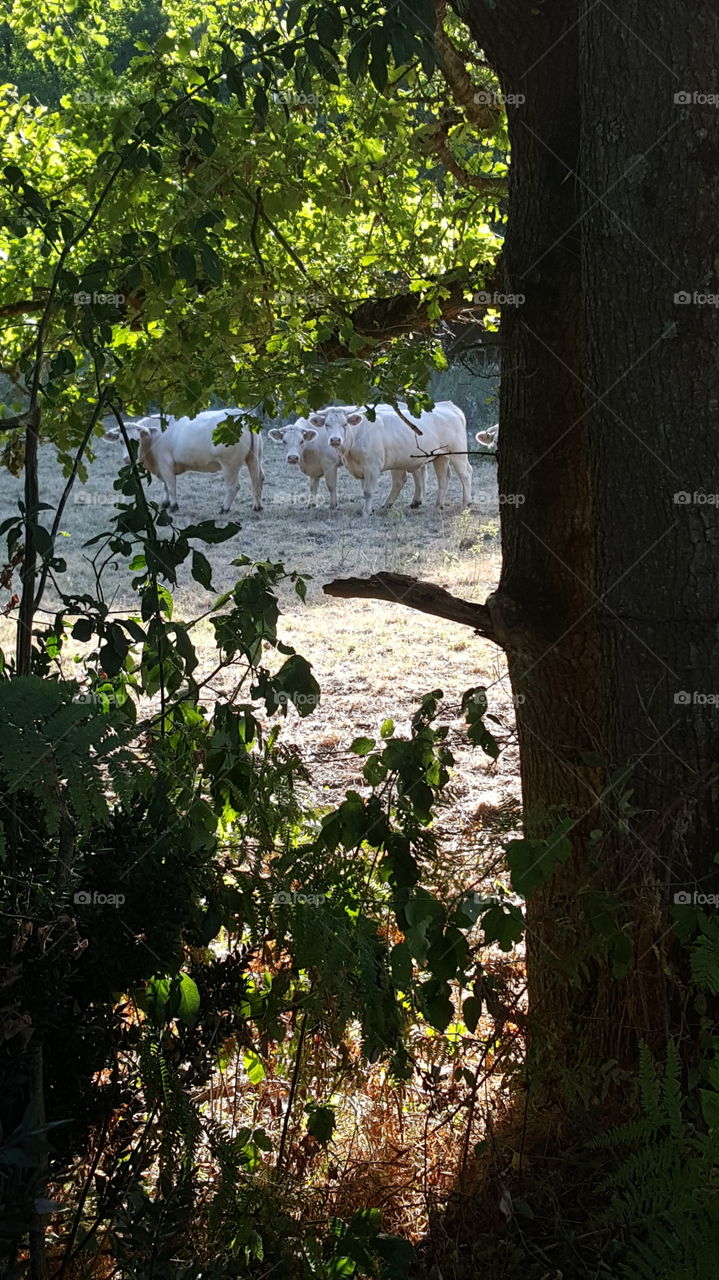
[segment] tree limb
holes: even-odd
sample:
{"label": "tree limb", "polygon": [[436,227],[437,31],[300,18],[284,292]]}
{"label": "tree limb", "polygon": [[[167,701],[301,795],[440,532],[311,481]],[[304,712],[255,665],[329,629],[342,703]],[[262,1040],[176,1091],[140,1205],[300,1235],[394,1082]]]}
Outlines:
{"label": "tree limb", "polygon": [[[350,351],[336,331],[318,346],[319,353],[327,360],[361,357],[371,352],[377,345],[404,334],[428,331],[437,327],[438,319],[435,309],[439,309],[439,319],[447,321],[461,319],[471,306],[472,312],[489,309],[486,305],[468,303],[466,293],[477,287],[477,273],[453,270],[434,282],[442,290],[439,298],[423,299],[416,293],[403,293],[381,298],[370,298],[361,303],[348,315],[356,335],[367,338],[367,346]],[[496,288],[499,278],[499,266],[495,264],[490,274],[485,276],[482,288],[490,293]]]}
{"label": "tree limb", "polygon": [[465,63],[469,55],[457,48],[444,29],[444,23],[447,7],[447,0],[435,0],[436,23],[434,41],[442,73],[454,100],[462,110],[468,122],[474,125],[480,134],[497,127],[502,115],[502,107],[485,101],[487,96],[473,81],[467,71]]}
{"label": "tree limb", "polygon": [[5,431],[15,429],[25,430],[29,428],[37,431],[39,427],[40,417],[39,405],[36,403],[32,408],[25,412],[15,416],[4,418],[0,418],[0,431]]}
{"label": "tree limb", "polygon": [[16,315],[29,314],[43,311],[46,304],[46,298],[42,298],[22,300],[5,304],[0,306],[0,318],[11,317]]}
{"label": "tree limb", "polygon": [[461,166],[451,150],[447,128],[440,122],[433,125],[425,127],[415,135],[418,144],[425,155],[436,156],[461,185],[479,190],[486,195],[491,195],[501,198],[507,195],[507,178],[496,178],[488,175],[471,173]]}
{"label": "tree limb", "polygon": [[381,572],[366,578],[337,579],[323,586],[324,593],[333,597],[375,599],[402,605],[463,625],[471,626],[476,633],[499,645],[490,613],[486,605],[471,602],[455,596],[438,586],[403,574],[387,572]]}

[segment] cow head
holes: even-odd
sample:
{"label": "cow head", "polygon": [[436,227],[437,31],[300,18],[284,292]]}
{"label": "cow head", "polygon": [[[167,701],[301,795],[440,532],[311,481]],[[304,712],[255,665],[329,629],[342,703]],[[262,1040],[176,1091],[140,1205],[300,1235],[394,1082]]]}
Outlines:
{"label": "cow head", "polygon": [[499,427],[497,423],[485,431],[480,431],[476,433],[476,440],[480,443],[488,447],[492,447],[496,446]]}
{"label": "cow head", "polygon": [[[141,461],[155,437],[161,433],[161,427],[158,421],[150,417],[146,417],[125,425],[125,431],[128,439],[137,441],[139,445],[138,456]],[[105,438],[113,442],[119,442],[123,444],[123,462],[126,466],[130,461],[130,456],[119,428],[106,429]]]}
{"label": "cow head", "polygon": [[361,412],[347,410],[340,408],[330,408],[317,413],[311,414],[309,420],[314,427],[325,427],[329,444],[342,452],[347,446],[348,428],[358,427],[365,419]]}
{"label": "cow head", "polygon": [[303,447],[318,437],[319,431],[314,427],[309,425],[305,419],[299,419],[298,421],[283,428],[273,428],[269,430],[268,435],[276,443],[284,444],[286,449],[286,461],[292,465],[299,465]]}

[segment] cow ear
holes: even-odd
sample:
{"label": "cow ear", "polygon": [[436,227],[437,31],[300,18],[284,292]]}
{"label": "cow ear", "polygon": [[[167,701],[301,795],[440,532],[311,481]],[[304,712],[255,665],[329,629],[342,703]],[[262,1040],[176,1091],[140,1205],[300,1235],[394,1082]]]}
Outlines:
{"label": "cow ear", "polygon": [[318,431],[313,428],[307,428],[303,430],[303,439],[308,442],[318,437]]}
{"label": "cow ear", "polygon": [[283,428],[271,428],[268,432],[269,438],[278,443],[283,443]]}
{"label": "cow ear", "polygon": [[360,413],[354,412],[356,413],[351,413],[346,416],[346,420],[347,424],[354,426],[359,425],[364,419],[364,415]]}
{"label": "cow ear", "polygon": [[153,432],[151,427],[143,426],[138,426],[137,431],[138,439],[142,441],[152,439]]}
{"label": "cow ear", "polygon": [[320,428],[324,426],[326,418],[326,412],[310,413],[308,420],[312,425],[313,427]]}

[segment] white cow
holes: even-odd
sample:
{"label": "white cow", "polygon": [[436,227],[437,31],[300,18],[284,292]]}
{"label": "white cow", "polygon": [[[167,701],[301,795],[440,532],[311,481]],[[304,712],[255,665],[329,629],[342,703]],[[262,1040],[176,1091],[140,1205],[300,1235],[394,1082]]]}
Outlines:
{"label": "white cow", "polygon": [[480,443],[490,448],[496,448],[499,428],[499,424],[495,424],[485,431],[480,431],[476,433],[476,440]]}
{"label": "white cow", "polygon": [[[311,479],[307,506],[315,506],[320,479],[324,476],[330,495],[330,509],[337,509],[337,469],[343,465],[340,451],[330,444],[326,427],[310,425],[309,419],[302,418],[284,428],[271,428],[267,434],[274,442],[284,444],[286,448],[286,461],[291,465],[296,466]],[[419,468],[412,473],[415,485],[415,496],[412,506],[420,506],[424,496],[424,468]],[[406,480],[407,471],[393,471],[393,490],[396,496]],[[350,406],[344,409],[345,413],[353,412],[356,407]]]}
{"label": "white cow", "polygon": [[447,493],[450,464],[460,480],[464,506],[471,502],[472,469],[467,456],[466,420],[463,411],[451,402],[438,402],[432,411],[424,411],[418,419],[410,414],[405,405],[401,407],[403,414],[419,427],[420,434],[415,433],[391,406],[379,405],[375,422],[370,422],[363,412],[331,408],[309,416],[313,426],[326,427],[330,444],[338,449],[349,472],[363,482],[363,516],[371,514],[373,497],[381,472],[393,471],[392,488],[385,504],[385,510],[394,503],[409,471],[415,482],[414,507],[423,501],[426,484],[426,465],[432,461],[438,480],[438,506],[443,508]]}
{"label": "white cow", "polygon": [[312,426],[306,418],[300,418],[294,423],[281,428],[271,428],[267,434],[275,443],[284,444],[286,451],[286,462],[292,466],[297,466],[310,480],[308,506],[315,507],[320,479],[324,478],[330,497],[330,509],[337,509],[337,472],[342,463],[338,450],[330,445],[326,431]]}
{"label": "white cow", "polygon": [[[163,505],[177,512],[177,476],[187,471],[210,473],[222,471],[225,484],[225,495],[221,510],[223,514],[229,511],[239,488],[239,470],[244,463],[250,475],[254,498],[253,510],[262,510],[262,489],[265,476],[262,466],[262,443],[260,435],[244,427],[237,444],[227,445],[213,443],[213,431],[228,417],[246,412],[235,408],[202,412],[194,418],[170,418],[167,428],[163,433],[159,416],[151,415],[127,426],[127,435],[139,441],[138,460],[152,473],[163,481],[166,496]],[[122,439],[119,429],[114,428],[104,434],[111,440]]]}

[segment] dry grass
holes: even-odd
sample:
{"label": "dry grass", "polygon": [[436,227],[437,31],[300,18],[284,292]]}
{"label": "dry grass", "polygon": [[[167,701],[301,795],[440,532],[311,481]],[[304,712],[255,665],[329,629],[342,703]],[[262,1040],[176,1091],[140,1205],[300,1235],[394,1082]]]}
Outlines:
{"label": "dry grass", "polygon": [[[385,603],[329,600],[321,585],[332,578],[393,570],[429,579],[468,599],[482,600],[498,579],[499,563],[496,469],[492,458],[474,458],[475,506],[462,512],[455,479],[449,492],[453,501],[443,515],[432,506],[418,512],[408,510],[412,487],[409,481],[394,510],[360,519],[360,485],[344,472],[339,473],[340,512],[330,513],[324,488],[318,509],[305,509],[308,479],[286,465],[282,449],[265,440],[265,511],[251,512],[246,471],[231,516],[243,525],[237,536],[218,547],[202,547],[211,563],[217,592],[230,588],[239,571],[230,562],[239,555],[284,562],[286,568],[313,576],[303,605],[289,586],[280,589],[280,635],[311,661],[323,692],[321,707],[302,722],[291,707],[283,738],[302,745],[326,803],[335,801],[346,785],[357,783],[356,759],[346,751],[355,734],[375,729],[387,715],[405,727],[420,695],[432,689],[443,688],[458,767],[453,783],[454,819],[458,831],[482,803],[491,806],[517,791],[512,706],[503,659],[496,649],[463,627]],[[94,591],[93,553],[82,544],[108,527],[117,495],[112,487],[122,457],[118,446],[100,439],[86,485],[77,485],[63,516],[59,553],[68,562],[61,588],[78,593]],[[506,749],[495,767],[459,739],[459,705],[463,689],[477,683],[490,686],[491,711],[502,719]],[[217,515],[222,493],[221,478],[190,473],[179,478],[180,526]],[[213,600],[182,567],[175,595],[175,616],[187,619],[202,613]],[[134,606],[126,563],[118,560],[107,565],[102,581],[110,608],[121,612]],[[40,450],[41,499],[54,507],[65,482],[50,445]],[[0,479],[0,510],[3,520],[14,513],[22,493],[22,481],[2,472]],[[201,623],[194,633],[202,671],[213,662],[213,632]],[[9,650],[14,642],[14,621],[6,617],[0,623],[0,643]],[[59,603],[57,590],[49,583],[41,616],[50,619]],[[234,672],[228,670],[213,685],[218,694],[231,689]],[[148,493],[159,502],[161,483],[154,479]],[[382,501],[390,486],[387,474],[380,483]],[[434,477],[430,471],[429,502],[434,503]]]}

